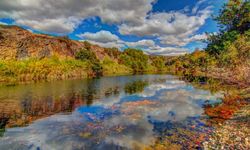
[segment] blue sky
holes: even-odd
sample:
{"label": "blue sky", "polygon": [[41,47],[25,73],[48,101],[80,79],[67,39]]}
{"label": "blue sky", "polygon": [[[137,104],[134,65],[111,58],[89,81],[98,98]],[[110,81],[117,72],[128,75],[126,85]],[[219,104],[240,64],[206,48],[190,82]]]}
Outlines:
{"label": "blue sky", "polygon": [[196,48],[203,48],[207,45],[201,41],[207,38],[205,32],[218,32],[217,24],[211,19],[211,15],[216,15],[221,7],[227,0],[73,0],[69,1],[51,0],[38,0],[34,1],[26,0],[0,0],[0,24],[16,24],[37,33],[45,33],[55,35],[68,35],[71,39],[78,40],[87,40],[94,44],[106,47],[117,47],[121,49],[129,47],[139,48],[150,54],[167,55],[179,55],[191,52]]}

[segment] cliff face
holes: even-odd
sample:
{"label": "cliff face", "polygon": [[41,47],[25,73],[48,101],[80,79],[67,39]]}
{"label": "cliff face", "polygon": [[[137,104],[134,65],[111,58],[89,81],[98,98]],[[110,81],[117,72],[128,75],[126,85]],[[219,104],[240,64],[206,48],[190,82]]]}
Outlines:
{"label": "cliff face", "polygon": [[[63,58],[74,57],[75,53],[80,50],[80,49],[85,47],[84,43],[82,42],[72,40],[62,37],[56,37],[47,35],[39,34],[35,34],[21,28],[17,26],[6,26],[0,25],[0,59],[15,59],[19,60],[31,57],[39,58],[39,59],[52,56],[55,55],[61,58]],[[102,59],[105,55],[104,48],[95,45],[91,45],[91,50],[93,50],[96,54],[99,59]]]}

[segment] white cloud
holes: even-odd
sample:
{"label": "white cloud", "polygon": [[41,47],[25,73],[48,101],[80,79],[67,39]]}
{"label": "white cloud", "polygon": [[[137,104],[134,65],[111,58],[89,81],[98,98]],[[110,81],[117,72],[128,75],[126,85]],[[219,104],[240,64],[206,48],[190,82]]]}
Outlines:
{"label": "white cloud", "polygon": [[121,23],[125,22],[131,24],[137,24],[141,22],[146,16],[148,12],[152,9],[151,3],[157,0],[108,0],[103,1],[97,0],[72,0],[68,1],[64,0],[38,0],[34,1],[26,0],[0,0],[0,18],[5,17],[10,17],[14,19],[18,24],[30,26],[34,29],[40,30],[48,32],[59,33],[71,33],[79,24],[83,19],[99,16],[103,22],[108,23]]}
{"label": "white cloud", "polygon": [[120,40],[118,39],[120,38],[116,35],[111,33],[112,32],[101,30],[103,31],[100,31],[96,33],[94,33],[86,32],[82,34],[78,34],[77,36],[84,39],[97,42],[104,43],[112,42]]}
{"label": "white cloud", "polygon": [[139,25],[135,25],[123,24],[119,26],[119,30],[121,34],[128,35],[132,35],[130,34],[142,36],[151,36],[155,37],[160,40],[160,42],[166,46],[174,46],[172,47],[157,47],[157,49],[162,55],[164,52],[164,55],[170,50],[172,54],[171,55],[181,54],[185,54],[187,50],[179,47],[185,46],[189,43],[195,41],[200,41],[206,39],[206,34],[196,34],[200,27],[204,25],[206,20],[210,15],[212,11],[210,5],[204,9],[199,10],[200,5],[206,0],[202,0],[196,4],[192,11],[196,13],[189,14],[186,12],[190,9],[186,6],[183,10],[151,14],[145,18],[143,24]]}
{"label": "white cloud", "polygon": [[143,39],[145,40],[140,40],[136,42],[125,42],[127,46],[132,47],[154,47],[155,46],[155,42],[152,40],[147,40]]}
{"label": "white cloud", "polygon": [[184,46],[191,42],[196,41],[201,41],[207,39],[207,35],[205,33],[203,34],[199,34],[189,37],[180,37],[171,35],[169,36],[163,36],[159,38],[162,44],[178,46]]}
{"label": "white cloud", "polygon": [[154,55],[170,56],[174,56],[183,55],[188,53],[189,49],[185,48],[177,47],[163,47],[157,46],[154,48],[152,48],[145,51],[146,52],[149,54]]}
{"label": "white cloud", "polygon": [[134,42],[127,42],[120,39],[117,35],[113,34],[112,33],[108,31],[103,30],[95,33],[86,32],[82,34],[80,34],[76,35],[82,39],[82,40],[86,40],[94,44],[96,44],[105,47],[115,47],[122,48],[126,46],[134,48],[142,48],[155,47],[155,42],[152,40],[145,40],[145,39]]}
{"label": "white cloud", "polygon": [[87,41],[93,44],[95,44],[106,48],[117,47],[115,48],[120,48],[120,49],[124,47],[125,45],[123,43],[115,42],[117,41],[113,42],[109,42],[105,43],[99,42],[88,40]]}
{"label": "white cloud", "polygon": [[143,23],[139,25],[136,25],[122,24],[119,29],[120,33],[124,34],[125,35],[129,35],[131,34],[143,36],[159,36],[168,35],[179,36],[181,37],[190,35],[197,31],[202,25],[204,25],[205,21],[210,15],[211,11],[209,6],[207,8],[198,12],[197,15],[191,15],[191,16],[182,12],[175,12],[161,13],[151,14],[146,18],[145,18]]}
{"label": "white cloud", "polygon": [[99,45],[100,46],[109,48],[110,47],[116,47],[121,49],[121,48],[125,47],[125,42],[121,40],[120,39],[118,36],[108,31],[103,30],[95,33],[86,32],[81,34],[76,35],[83,40],[86,40],[93,44]]}
{"label": "white cloud", "polygon": [[[133,42],[129,42],[121,40],[119,37],[114,34],[110,33],[112,32],[101,30],[103,31],[101,31],[94,33],[90,33],[88,32],[81,34],[76,35],[82,39],[82,40],[86,40],[93,44],[95,44],[100,46],[109,48],[110,47],[116,47],[121,49],[122,48],[126,47],[135,48],[139,48],[143,49],[146,54],[160,55],[169,56],[182,55],[187,53],[188,51],[188,49],[179,47],[162,47],[158,45],[152,40],[145,39]],[[195,36],[191,38],[194,39],[196,39],[200,37],[201,36]]]}

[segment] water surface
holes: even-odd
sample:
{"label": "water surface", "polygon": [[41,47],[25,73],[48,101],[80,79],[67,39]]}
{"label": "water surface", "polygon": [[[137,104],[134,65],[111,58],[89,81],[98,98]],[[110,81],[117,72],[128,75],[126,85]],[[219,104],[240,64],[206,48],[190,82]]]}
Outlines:
{"label": "water surface", "polygon": [[160,144],[179,148],[182,146],[199,145],[196,140],[201,137],[204,138],[213,129],[206,123],[207,117],[204,113],[204,104],[219,102],[222,95],[193,87],[191,84],[181,80],[174,76],[166,75],[139,75],[135,76],[105,77],[98,79],[93,79],[66,81],[60,81],[49,83],[43,83],[0,88],[0,125],[1,129],[0,136],[0,149],[42,149],[46,150],[59,149],[105,149],[109,150],[116,149],[134,149],[153,148]]}

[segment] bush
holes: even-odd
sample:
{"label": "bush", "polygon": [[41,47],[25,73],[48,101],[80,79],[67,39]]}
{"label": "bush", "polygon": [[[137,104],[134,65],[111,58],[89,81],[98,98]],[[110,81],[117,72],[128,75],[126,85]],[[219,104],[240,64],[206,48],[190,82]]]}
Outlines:
{"label": "bush", "polygon": [[98,61],[98,60],[94,52],[90,50],[85,49],[81,49],[80,51],[76,53],[75,58],[79,60],[85,61],[89,61],[93,62]]}
{"label": "bush", "polygon": [[88,61],[89,63],[89,65],[96,76],[101,76],[103,71],[103,69],[98,58],[96,56],[94,52],[89,49],[84,49],[80,50],[80,51],[76,53],[75,58],[82,61]]}
{"label": "bush", "polygon": [[0,82],[4,82],[10,84],[20,82],[34,81],[47,80],[52,80],[65,79],[75,77],[79,78],[83,77],[87,77],[88,72],[89,72],[88,68],[88,64],[86,61],[82,61],[73,59],[65,59],[61,60],[55,56],[51,58],[46,58],[41,60],[33,58],[32,58],[25,60],[20,61],[12,60],[0,60]]}

